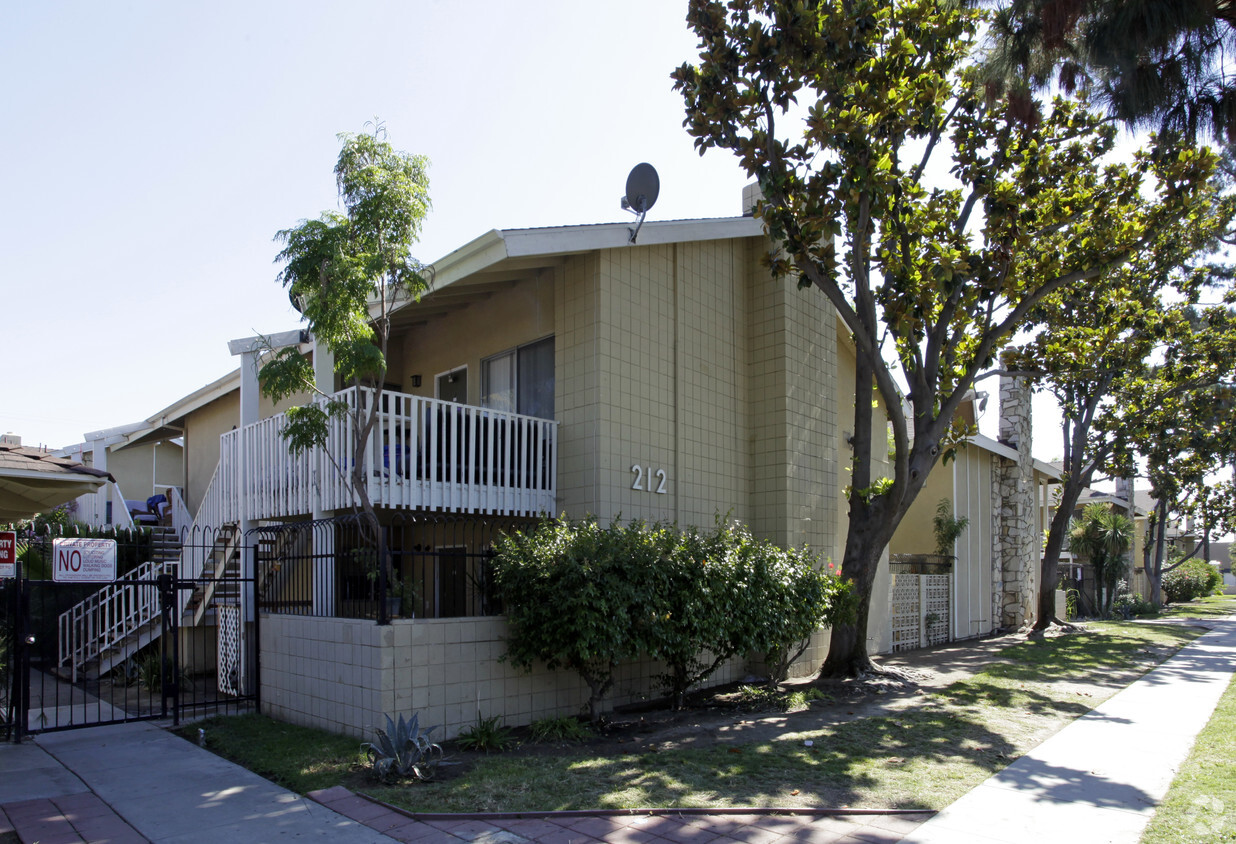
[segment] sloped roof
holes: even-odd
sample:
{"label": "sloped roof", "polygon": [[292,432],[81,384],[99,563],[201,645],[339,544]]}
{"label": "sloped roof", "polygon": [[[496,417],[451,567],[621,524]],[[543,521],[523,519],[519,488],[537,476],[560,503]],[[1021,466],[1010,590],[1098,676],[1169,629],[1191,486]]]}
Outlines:
{"label": "sloped roof", "polygon": [[29,517],[37,513],[52,509],[83,494],[96,491],[101,485],[114,478],[108,473],[38,449],[24,447],[0,446],[0,521],[11,521]]}

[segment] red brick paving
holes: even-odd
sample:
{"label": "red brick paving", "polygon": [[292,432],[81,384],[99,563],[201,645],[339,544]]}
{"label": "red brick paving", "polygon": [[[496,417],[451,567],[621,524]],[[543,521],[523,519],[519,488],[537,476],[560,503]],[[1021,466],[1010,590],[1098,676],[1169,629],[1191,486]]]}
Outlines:
{"label": "red brick paving", "polygon": [[114,844],[148,844],[148,840],[140,834],[95,794],[89,792],[48,799],[39,799],[16,802],[0,807],[0,833],[14,833],[23,844]]}
{"label": "red brick paving", "polygon": [[486,818],[470,818],[418,820],[369,801],[339,786],[308,794],[311,799],[399,841],[415,844],[452,844],[484,837],[515,843],[523,841],[544,844],[782,844],[805,842],[812,844],[895,844],[919,826],[931,813],[915,815],[858,815],[836,816],[793,815],[703,815],[691,814],[617,815]]}

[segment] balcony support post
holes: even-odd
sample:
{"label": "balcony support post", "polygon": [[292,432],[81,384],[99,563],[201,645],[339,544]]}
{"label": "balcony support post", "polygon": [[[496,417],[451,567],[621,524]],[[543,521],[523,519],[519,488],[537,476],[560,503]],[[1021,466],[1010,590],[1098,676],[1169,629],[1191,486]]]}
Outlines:
{"label": "balcony support post", "polygon": [[[335,612],[335,538],[332,530],[324,527],[312,532],[314,546],[313,550],[314,566],[312,594],[314,616],[333,616]],[[315,385],[320,393],[332,396],[335,392],[334,355],[325,344],[315,336],[313,340],[313,358]],[[329,516],[322,506],[323,460],[323,456],[315,453],[310,458],[310,471],[314,478],[312,519],[319,520]]]}

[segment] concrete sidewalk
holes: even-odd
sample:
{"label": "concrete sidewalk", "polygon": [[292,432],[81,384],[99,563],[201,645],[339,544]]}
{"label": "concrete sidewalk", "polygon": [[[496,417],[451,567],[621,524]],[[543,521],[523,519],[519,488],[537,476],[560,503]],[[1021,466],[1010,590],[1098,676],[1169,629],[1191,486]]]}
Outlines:
{"label": "concrete sidewalk", "polygon": [[33,743],[0,746],[0,831],[15,830],[22,841],[49,844],[84,842],[258,842],[313,838],[341,842],[392,841],[384,836],[313,801],[303,798],[180,738],[151,723],[139,722],[42,735]]}
{"label": "concrete sidewalk", "polygon": [[73,844],[103,842],[123,844],[202,842],[238,844],[318,837],[335,842],[415,842],[419,844],[457,844],[479,840],[491,844],[521,844],[532,841],[586,844],[593,842],[655,844],[674,842],[812,842],[816,844],[896,844],[931,813],[829,817],[816,815],[582,816],[569,813],[553,819],[453,820],[418,821],[337,788],[315,794],[314,799],[302,798],[147,721],[42,735],[21,745],[0,744],[0,833],[15,832],[24,844]]}
{"label": "concrete sidewalk", "polygon": [[[1039,844],[1046,841],[1137,842],[1192,747],[1197,734],[1207,723],[1236,670],[1236,619],[1204,622],[1214,628],[1152,671],[1072,723],[919,827],[904,841],[925,844]],[[1227,821],[1236,826],[1236,816]]]}

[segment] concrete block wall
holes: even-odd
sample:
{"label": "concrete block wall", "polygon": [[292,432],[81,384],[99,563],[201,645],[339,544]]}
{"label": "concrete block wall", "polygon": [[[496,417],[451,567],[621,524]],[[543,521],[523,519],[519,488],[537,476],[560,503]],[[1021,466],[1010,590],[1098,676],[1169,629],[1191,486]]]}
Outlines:
{"label": "concrete block wall", "polygon": [[[442,725],[438,738],[451,738],[476,721],[478,708],[482,717],[499,717],[508,726],[526,725],[537,719],[586,713],[588,686],[570,670],[550,671],[542,665],[528,673],[501,661],[508,630],[505,617],[397,620],[382,628],[370,620],[348,620],[264,614],[261,623],[262,672],[262,711],[273,718],[363,738],[385,722],[384,715],[418,713],[423,726]],[[646,660],[618,666],[606,706],[629,704],[661,696],[654,678],[664,670],[659,662]],[[813,636],[812,646],[794,668],[794,676],[805,676],[817,670],[827,650],[827,632]],[[710,680],[710,686],[740,681],[758,666],[736,657],[722,666]]]}
{"label": "concrete block wall", "polygon": [[275,719],[345,734],[362,735],[370,727],[383,723],[380,711],[387,661],[393,668],[395,655],[395,626],[379,627],[371,621],[278,615],[263,615],[260,626],[261,678],[262,711]]}

